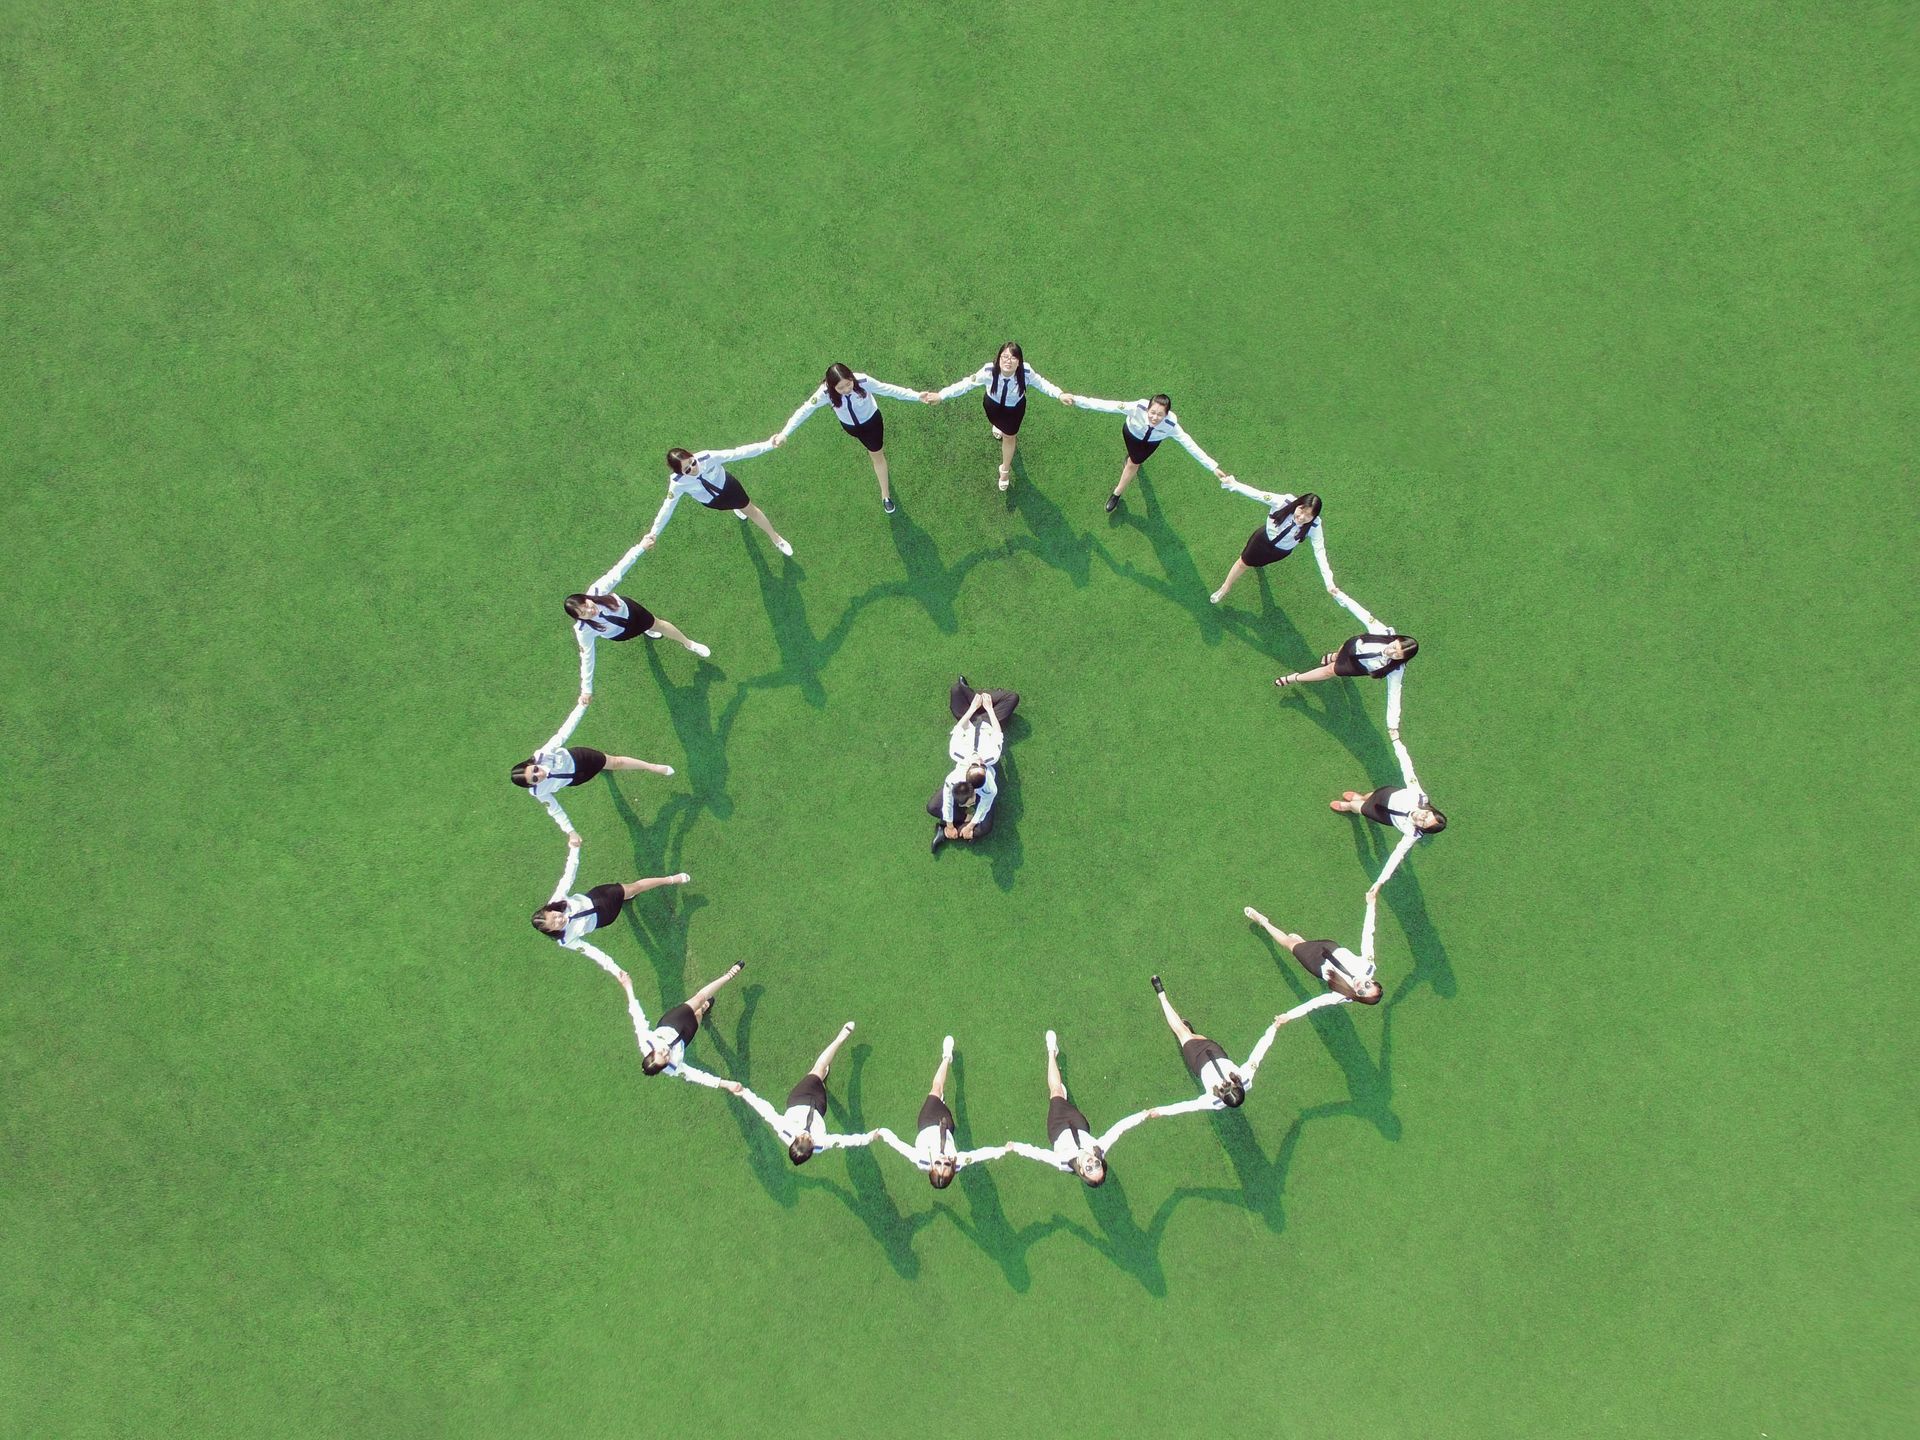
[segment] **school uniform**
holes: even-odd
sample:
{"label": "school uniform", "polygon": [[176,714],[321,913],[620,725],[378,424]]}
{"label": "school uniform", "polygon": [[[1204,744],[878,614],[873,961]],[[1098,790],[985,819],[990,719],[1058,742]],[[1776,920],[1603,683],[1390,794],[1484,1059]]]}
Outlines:
{"label": "school uniform", "polygon": [[1361,804],[1360,814],[1372,822],[1397,829],[1402,835],[1413,837],[1423,834],[1411,820],[1412,811],[1427,805],[1427,796],[1415,785],[1389,785],[1378,788],[1366,796]]}
{"label": "school uniform", "polygon": [[1318,514],[1309,525],[1302,527],[1294,520],[1293,509],[1298,497],[1292,494],[1274,494],[1259,491],[1230,478],[1222,483],[1223,487],[1271,506],[1271,512],[1263,526],[1253,532],[1243,548],[1240,560],[1249,567],[1260,568],[1285,558],[1304,541],[1309,540],[1321,524]]}
{"label": "school uniform", "polygon": [[618,916],[625,902],[624,888],[618,884],[602,884],[585,892],[565,896],[565,917],[562,931],[554,937],[558,943],[565,944],[580,940],[597,929],[609,924]]}
{"label": "school uniform", "polygon": [[1332,657],[1336,675],[1344,677],[1367,677],[1383,679],[1406,665],[1412,656],[1396,660],[1386,654],[1386,648],[1393,640],[1406,638],[1391,634],[1366,634],[1348,639]]}
{"label": "school uniform", "polygon": [[[965,753],[981,755],[991,763],[999,759],[999,742],[993,739],[984,717],[978,715],[971,721],[959,723],[971,707],[976,692],[961,676],[950,689],[950,711],[956,722],[950,741],[950,753],[957,762],[961,757],[962,731],[977,732],[992,744],[992,755],[984,755],[978,746],[968,748]],[[1018,692],[1007,690],[988,691],[993,710],[1002,727],[1008,723],[1020,700]]]}
{"label": "school uniform", "polygon": [[1145,398],[1131,402],[1117,401],[1075,396],[1075,404],[1081,408],[1123,415],[1123,439],[1128,457],[1136,466],[1144,465],[1165,440],[1172,439],[1210,471],[1219,470],[1218,464],[1184,431],[1175,413],[1169,412],[1157,423],[1148,423],[1150,400]]}
{"label": "school uniform", "polygon": [[1063,1171],[1072,1169],[1071,1162],[1095,1146],[1096,1141],[1086,1118],[1067,1096],[1050,1096],[1047,1115],[1047,1132],[1054,1161]]}
{"label": "school uniform", "polygon": [[975,826],[975,840],[984,839],[992,829],[992,812],[997,796],[997,774],[992,764],[985,765],[985,778],[975,787],[973,800],[969,806],[957,806],[954,796],[954,786],[966,780],[968,771],[976,761],[969,760],[956,764],[928,802],[927,813],[943,823],[964,826],[970,823]]}
{"label": "school uniform", "polygon": [[953,398],[974,388],[984,387],[983,408],[991,424],[1004,435],[1017,435],[1025,414],[1027,389],[1031,386],[1056,399],[1064,398],[1064,392],[1022,360],[1012,374],[1002,372],[997,359],[937,393],[940,399]]}
{"label": "school uniform", "polygon": [[1297,961],[1307,973],[1331,988],[1336,973],[1356,992],[1375,978],[1374,963],[1329,940],[1303,940],[1291,949]]}
{"label": "school uniform", "polygon": [[930,1093],[924,1101],[916,1121],[915,1164],[926,1170],[937,1160],[956,1158],[958,1152],[953,1138],[954,1120],[951,1110],[939,1095]]}
{"label": "school uniform", "polygon": [[737,479],[726,470],[726,463],[762,456],[773,448],[771,440],[727,450],[694,452],[695,472],[689,475],[674,474],[670,478],[667,495],[648,533],[657,539],[682,498],[690,495],[708,509],[741,511],[750,503],[750,498]]}
{"label": "school uniform", "polygon": [[685,1048],[697,1032],[698,1020],[689,1004],[681,1003],[667,1010],[661,1017],[659,1023],[646,1037],[648,1043],[644,1048],[665,1048],[669,1053],[669,1061],[665,1073],[674,1073],[682,1062]]}
{"label": "school uniform", "polygon": [[809,1072],[789,1093],[778,1129],[783,1139],[790,1144],[802,1133],[811,1135],[816,1150],[825,1147],[828,1136],[825,1120],[827,1100],[824,1079]]}
{"label": "school uniform", "polygon": [[854,374],[855,390],[844,396],[823,383],[806,402],[795,411],[781,431],[782,436],[789,435],[817,409],[830,405],[844,430],[861,443],[870,452],[879,452],[884,446],[884,418],[877,405],[876,396],[918,401],[918,393],[896,385],[878,381],[857,370]]}
{"label": "school uniform", "polygon": [[652,612],[632,599],[615,594],[589,595],[598,608],[593,620],[575,622],[582,628],[601,638],[613,641],[625,641],[647,633],[654,628],[657,619]]}
{"label": "school uniform", "polygon": [[1181,1051],[1183,1059],[1196,1080],[1209,1093],[1216,1088],[1239,1076],[1223,1047],[1209,1037],[1195,1035],[1182,1044]]}

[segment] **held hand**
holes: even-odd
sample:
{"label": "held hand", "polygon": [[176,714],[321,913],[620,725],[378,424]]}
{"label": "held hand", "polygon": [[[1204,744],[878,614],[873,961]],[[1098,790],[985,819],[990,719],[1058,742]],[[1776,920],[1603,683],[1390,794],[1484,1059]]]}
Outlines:
{"label": "held hand", "polygon": [[726,1087],[729,1092],[737,1096],[743,1093],[744,1086],[739,1082],[727,1082]]}
{"label": "held hand", "polygon": [[1233,481],[1234,477],[1223,472],[1215,471],[1221,483],[1222,488],[1226,488],[1229,481]]}
{"label": "held hand", "polygon": [[1376,901],[1379,891],[1378,885],[1369,887],[1366,893],[1366,897],[1369,903]]}
{"label": "held hand", "polygon": [[975,838],[975,832],[976,828],[974,824],[970,823],[961,828],[961,838],[969,841]]}
{"label": "held hand", "polygon": [[588,705],[590,700],[590,691],[582,689],[577,697],[576,704],[579,707],[584,707]]}
{"label": "held hand", "polygon": [[959,838],[959,831],[957,827],[951,824],[947,824],[944,831],[945,837],[950,840]]}
{"label": "held hand", "polygon": [[780,433],[771,437],[769,443],[776,448],[784,444],[786,437],[785,433]]}
{"label": "held hand", "polygon": [[570,849],[577,849],[583,844],[583,840],[580,834],[576,832],[569,832],[567,842]]}
{"label": "held hand", "polygon": [[1400,738],[1399,726],[1391,726],[1388,730],[1390,741],[1398,741]]}
{"label": "held hand", "polygon": [[642,553],[648,552],[654,547],[657,537],[651,534],[643,537],[639,543],[639,547]]}
{"label": "held hand", "polygon": [[1227,471],[1217,466],[1213,469],[1216,477],[1223,481],[1230,478]]}
{"label": "held hand", "polygon": [[1069,407],[1075,406],[1076,400],[1074,396],[1070,394],[1063,394],[1061,397],[1062,404]]}
{"label": "held hand", "polygon": [[941,403],[941,398],[937,393],[929,391],[921,392],[919,397],[923,403],[930,405],[936,405]]}

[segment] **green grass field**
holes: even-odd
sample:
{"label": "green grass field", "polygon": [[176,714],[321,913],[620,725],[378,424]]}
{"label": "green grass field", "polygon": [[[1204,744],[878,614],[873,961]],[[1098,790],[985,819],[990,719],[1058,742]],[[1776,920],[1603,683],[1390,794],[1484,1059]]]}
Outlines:
{"label": "green grass field", "polygon": [[[0,1012],[0,1433],[12,1436],[819,1435],[1876,1436],[1914,1433],[1914,844],[1897,817],[1915,791],[1912,17],[1895,5],[984,6],[160,4],[90,9],[23,0],[0,18],[0,354],[8,940]],[[526,926],[564,859],[559,834],[505,777],[567,710],[575,663],[559,599],[609,566],[657,507],[667,445],[728,446],[771,434],[833,359],[915,386],[954,380],[1010,336],[1058,384],[1098,396],[1168,390],[1197,438],[1251,484],[1318,489],[1345,588],[1421,640],[1404,729],[1452,830],[1413,856],[1382,901],[1383,1008],[1340,1008],[1284,1032],[1245,1111],[1136,1131],[1099,1193],[1019,1160],[971,1171],[941,1196],[888,1153],[829,1154],[799,1172],[732,1101],[642,1075],[615,985]],[[778,1098],[845,1017],[861,1024],[831,1083],[844,1123],[909,1129],[944,1032],[958,1036],[962,1139],[1043,1138],[1042,1030],[1059,1028],[1074,1096],[1097,1122],[1191,1090],[1146,978],[1237,1055],[1306,989],[1239,907],[1354,943],[1377,845],[1323,802],[1393,777],[1377,685],[1279,698],[1268,681],[1352,633],[1303,556],[1206,603],[1258,513],[1169,445],[1111,520],[1119,422],[1034,399],[1009,501],[974,396],[887,412],[899,516],[881,515],[865,459],[825,415],[739,475],[798,548],[795,561],[689,503],[624,586],[715,649],[607,645],[580,742],[677,766],[570,796],[589,884],[686,867],[693,886],[636,903],[603,939],[654,1014],[738,957],[752,962],[692,1054]],[[983,853],[928,856],[921,804],[939,773],[954,672],[1024,692],[1001,831]]]}

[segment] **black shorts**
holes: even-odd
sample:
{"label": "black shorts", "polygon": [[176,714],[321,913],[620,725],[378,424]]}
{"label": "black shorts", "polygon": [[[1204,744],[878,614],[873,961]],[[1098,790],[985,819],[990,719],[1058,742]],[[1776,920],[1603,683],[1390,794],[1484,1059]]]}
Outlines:
{"label": "black shorts", "polygon": [[921,1107],[916,1123],[916,1133],[932,1125],[942,1126],[951,1133],[954,1126],[952,1112],[941,1097],[930,1093]]}
{"label": "black shorts", "polygon": [[1332,956],[1336,948],[1336,943],[1330,940],[1304,940],[1292,947],[1292,952],[1298,962],[1314,980],[1321,981],[1321,968]]}
{"label": "black shorts", "polygon": [[824,1114],[827,1107],[825,1082],[821,1077],[808,1073],[788,1094],[785,1108],[790,1109],[796,1106],[807,1106]]}
{"label": "black shorts", "polygon": [[1123,421],[1123,436],[1128,457],[1135,465],[1145,465],[1162,442],[1158,440],[1143,440],[1135,436]]}
{"label": "black shorts", "polygon": [[1196,1035],[1181,1046],[1182,1056],[1192,1074],[1199,1079],[1206,1064],[1213,1060],[1228,1061],[1227,1053],[1216,1041],[1204,1036]]}
{"label": "black shorts", "polygon": [[1388,785],[1377,788],[1362,800],[1360,813],[1369,820],[1381,825],[1392,826],[1395,822],[1387,804],[1388,798],[1398,791],[1402,786]]}
{"label": "black shorts", "polygon": [[616,919],[625,902],[623,887],[618,884],[603,884],[586,891],[586,896],[593,905],[597,918],[597,928],[609,925]]}
{"label": "black shorts", "polygon": [[1268,539],[1264,525],[1254,531],[1246,543],[1240,557],[1241,561],[1249,567],[1260,568],[1288,557],[1293,551],[1281,549]]}
{"label": "black shorts", "polygon": [[1023,395],[1020,401],[1012,407],[1005,406],[989,397],[984,399],[983,406],[990,423],[1004,435],[1017,435],[1026,412],[1027,398]]}
{"label": "black shorts", "polygon": [[1355,639],[1350,639],[1342,645],[1332,658],[1335,674],[1344,677],[1358,677],[1370,675],[1354,653]]}
{"label": "black shorts", "polygon": [[1050,1144],[1056,1141],[1060,1135],[1069,1130],[1077,1130],[1091,1134],[1091,1127],[1084,1114],[1077,1109],[1066,1096],[1050,1097],[1047,1115],[1047,1131]]}
{"label": "black shorts", "polygon": [[621,633],[610,638],[621,641],[628,640],[653,628],[657,619],[650,610],[627,597],[622,597],[626,602],[628,613],[625,617],[609,617],[622,627]]}
{"label": "black shorts", "polygon": [[573,758],[575,770],[569,784],[582,784],[598,776],[606,766],[607,755],[598,749],[582,746],[567,747],[567,753]]}
{"label": "black shorts", "polygon": [[697,1032],[698,1021],[689,1005],[682,1003],[671,1008],[660,1017],[659,1025],[672,1030],[677,1034],[683,1044],[691,1042]]}
{"label": "black shorts", "polygon": [[700,502],[708,508],[719,510],[739,510],[745,508],[750,502],[748,495],[735,477],[728,473],[718,494],[710,499],[702,498]]}
{"label": "black shorts", "polygon": [[864,445],[869,452],[879,452],[884,446],[884,417],[877,408],[869,419],[854,426],[842,426],[843,430]]}

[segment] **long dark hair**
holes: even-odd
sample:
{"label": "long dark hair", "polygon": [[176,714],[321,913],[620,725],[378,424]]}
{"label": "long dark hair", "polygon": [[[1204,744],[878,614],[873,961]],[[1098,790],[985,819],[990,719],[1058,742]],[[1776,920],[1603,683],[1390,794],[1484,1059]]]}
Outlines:
{"label": "long dark hair", "polygon": [[569,616],[578,622],[583,618],[579,612],[587,601],[592,600],[597,604],[605,600],[607,596],[582,593],[575,593],[565,598],[564,607]]}
{"label": "long dark hair", "polygon": [[1010,350],[1017,362],[1013,377],[1019,385],[1023,396],[1026,388],[1024,374],[1025,364],[1022,348],[1017,342],[1006,341],[996,350],[994,358],[989,367],[990,372],[989,385],[1000,374],[999,365],[1000,356]]}
{"label": "long dark hair", "polygon": [[536,761],[530,758],[514,765],[510,773],[511,783],[524,788],[531,788],[533,784],[529,774]]}
{"label": "long dark hair", "polygon": [[552,936],[555,932],[547,930],[541,925],[542,918],[555,913],[564,914],[566,908],[563,902],[550,902],[535,910],[532,915],[532,925],[542,934]]}
{"label": "long dark hair", "polygon": [[1311,507],[1312,517],[1305,528],[1309,528],[1319,518],[1322,507],[1321,498],[1315,493],[1310,492],[1300,495],[1283,507],[1270,513],[1270,520],[1277,525],[1286,523],[1297,509],[1303,505]]}
{"label": "long dark hair", "polygon": [[1428,834],[1437,834],[1446,829],[1448,823],[1445,815],[1429,802],[1425,807],[1433,816],[1435,823],[1422,832]]}
{"label": "long dark hair", "polygon": [[852,382],[853,388],[852,394],[866,396],[867,393],[852,370],[843,363],[835,362],[826,369],[824,384],[826,396],[829,404],[835,404],[839,399],[836,389],[837,384],[842,381]]}
{"label": "long dark hair", "polygon": [[681,474],[681,466],[684,462],[693,459],[692,453],[681,447],[674,447],[667,450],[666,461],[671,476],[678,478]]}

